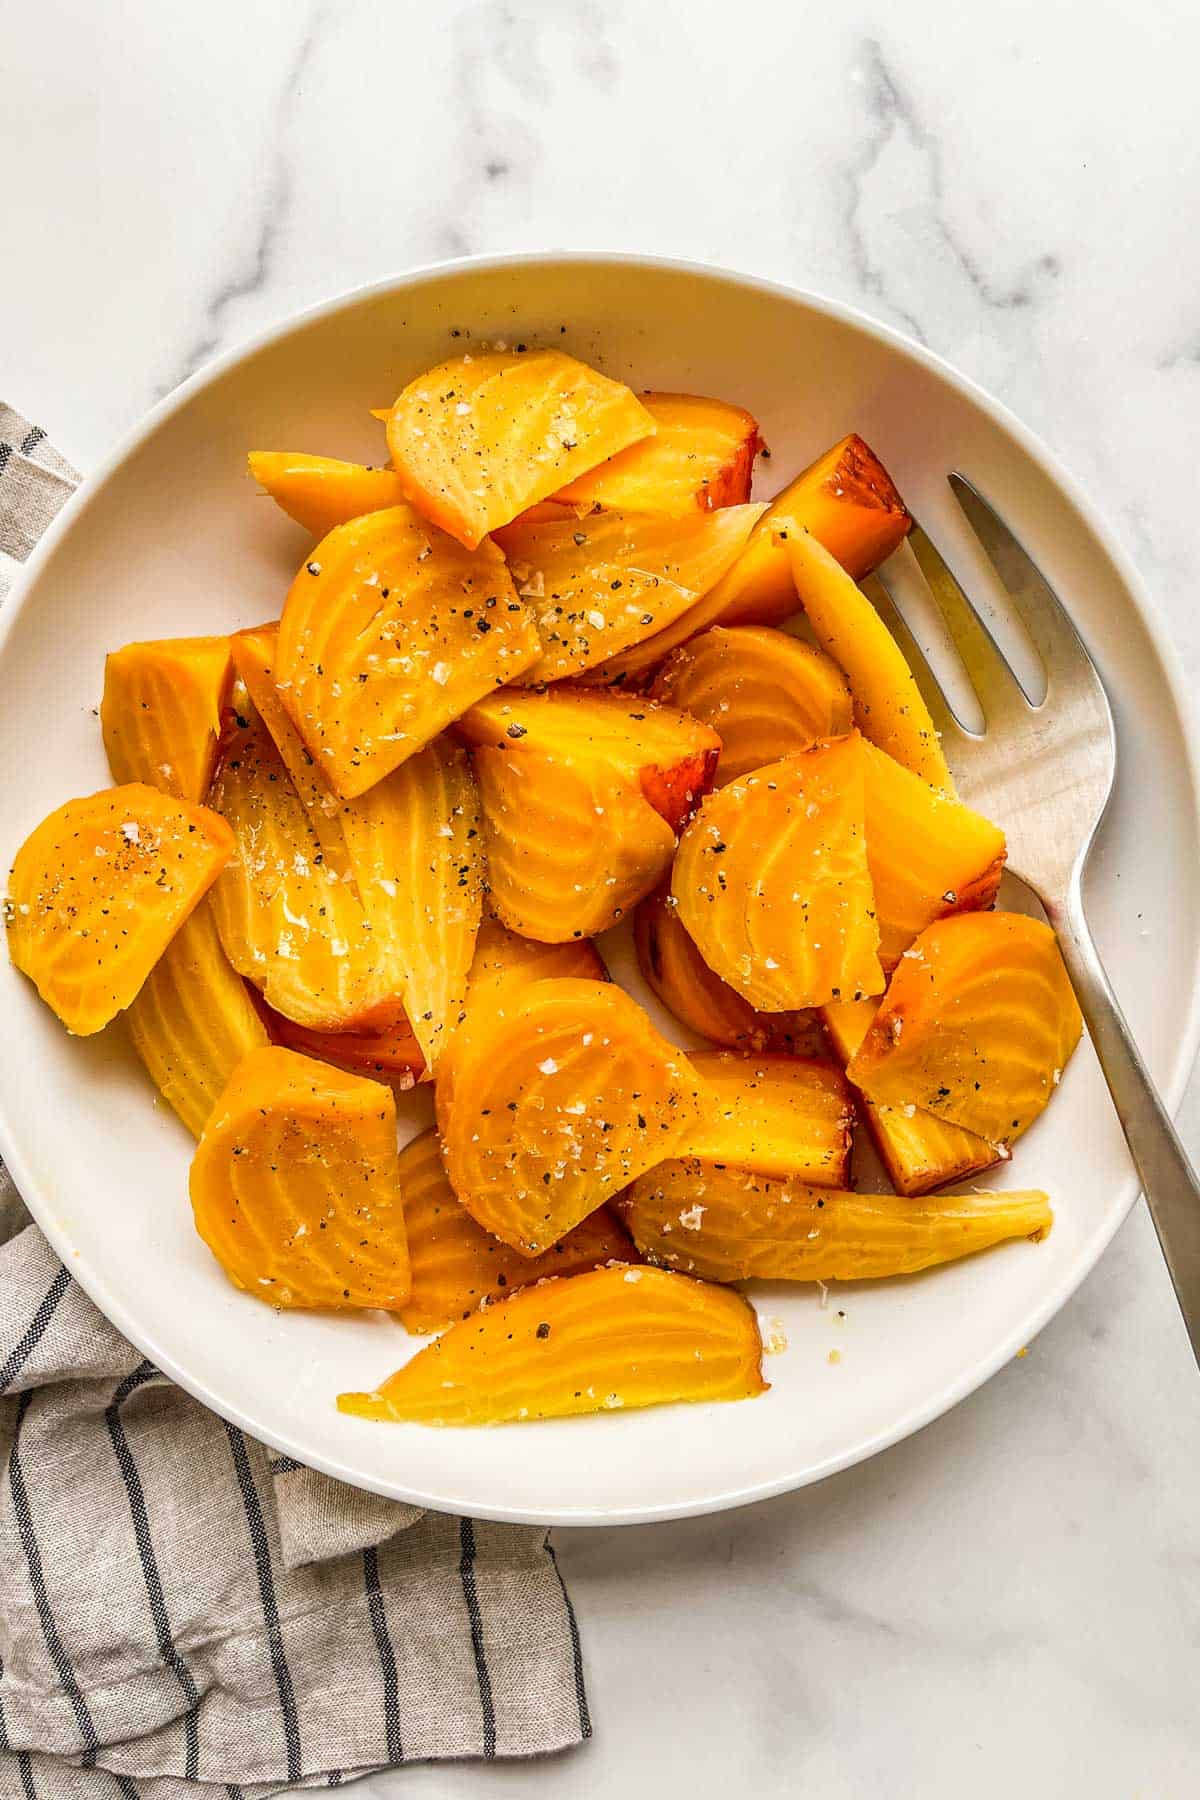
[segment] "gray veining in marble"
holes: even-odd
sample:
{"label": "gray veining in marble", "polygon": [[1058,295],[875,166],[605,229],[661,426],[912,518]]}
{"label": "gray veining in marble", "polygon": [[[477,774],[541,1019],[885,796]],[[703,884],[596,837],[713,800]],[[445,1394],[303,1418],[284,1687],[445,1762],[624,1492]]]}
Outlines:
{"label": "gray veining in marble", "polygon": [[[916,303],[893,288],[897,266],[904,268],[909,260],[887,231],[901,234],[908,250],[930,264],[924,277],[942,309],[958,287],[960,303],[970,311],[975,301],[1000,312],[1028,308],[1038,301],[1042,289],[1062,272],[1057,256],[1046,250],[1019,271],[1013,285],[997,285],[953,230],[946,212],[940,136],[927,129],[888,63],[880,42],[869,38],[856,58],[851,78],[859,85],[870,127],[859,155],[845,165],[843,221],[856,278],[863,293],[875,296],[885,312],[920,342],[931,343]],[[902,190],[902,205],[896,205],[896,189]]]}
{"label": "gray veining in marble", "polygon": [[158,392],[166,394],[179,385],[224,348],[227,317],[237,302],[261,293],[271,281],[277,243],[287,227],[292,212],[294,177],[288,149],[288,137],[296,102],[328,16],[323,0],[313,7],[298,45],[282,74],[278,98],[266,137],[267,151],[266,170],[258,190],[253,195],[254,204],[249,221],[252,238],[244,258],[218,282],[204,303],[202,327],[196,339],[185,351]]}

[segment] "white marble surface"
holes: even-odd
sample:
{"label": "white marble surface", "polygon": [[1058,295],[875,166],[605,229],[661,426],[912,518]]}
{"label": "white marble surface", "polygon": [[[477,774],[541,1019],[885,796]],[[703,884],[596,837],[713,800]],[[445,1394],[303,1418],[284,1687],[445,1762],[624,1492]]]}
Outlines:
{"label": "white marble surface", "polygon": [[[1200,174],[1194,76],[1200,45],[1196,0],[861,0],[853,7],[764,0],[451,0],[302,4],[297,0],[211,0],[207,3],[3,6],[0,388],[85,468],[158,396],[213,354],[304,303],[412,264],[469,252],[554,246],[639,249],[712,260],[818,288],[900,325],[980,378],[1048,439],[1103,503],[1149,579],[1193,677],[1200,675],[1195,469],[1200,461]],[[818,1488],[735,1515],[631,1531],[560,1533],[559,1552],[582,1618],[597,1736],[581,1753],[544,1767],[426,1769],[371,1781],[364,1794],[641,1796],[1045,1796],[1169,1800],[1199,1791],[1200,1391],[1148,1222],[1140,1209],[1092,1279],[1024,1359],[920,1437]],[[1183,1123],[1200,1151],[1200,1097],[1194,1088]]]}

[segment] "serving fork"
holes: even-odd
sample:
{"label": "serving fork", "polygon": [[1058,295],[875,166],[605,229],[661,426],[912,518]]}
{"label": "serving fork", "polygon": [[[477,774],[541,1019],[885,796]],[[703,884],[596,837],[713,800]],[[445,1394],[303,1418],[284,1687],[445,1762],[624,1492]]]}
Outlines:
{"label": "serving fork", "polygon": [[1100,676],[1068,613],[1027,551],[983,495],[960,473],[948,476],[952,492],[1042,660],[1047,689],[1041,702],[1033,705],[984,620],[927,534],[915,525],[908,541],[983,712],[983,730],[975,730],[959,717],[896,604],[896,571],[887,564],[865,587],[904,652],[928,706],[962,799],[1005,827],[1009,868],[1036,896],[1052,924],[1146,1197],[1195,1355],[1200,1363],[1200,1183],[1145,1066],[1104,969],[1085,917],[1082,893],[1083,870],[1113,789],[1117,749],[1113,716]]}

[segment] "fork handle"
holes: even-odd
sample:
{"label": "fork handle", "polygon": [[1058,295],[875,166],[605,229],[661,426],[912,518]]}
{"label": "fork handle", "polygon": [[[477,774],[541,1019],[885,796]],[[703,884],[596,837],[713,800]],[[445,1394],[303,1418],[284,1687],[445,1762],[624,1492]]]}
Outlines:
{"label": "fork handle", "polygon": [[1200,1180],[1181,1142],[1139,1052],[1107,976],[1085,919],[1078,872],[1062,907],[1046,908],[1059,937],[1065,962],[1143,1188],[1194,1353],[1200,1364]]}

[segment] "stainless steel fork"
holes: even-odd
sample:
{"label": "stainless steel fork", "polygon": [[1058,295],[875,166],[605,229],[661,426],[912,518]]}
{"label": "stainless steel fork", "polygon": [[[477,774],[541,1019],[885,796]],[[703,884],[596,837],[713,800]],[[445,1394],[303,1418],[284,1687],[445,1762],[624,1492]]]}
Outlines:
{"label": "stainless steel fork", "polygon": [[1008,836],[1009,868],[1037,895],[1058,935],[1064,959],[1145,1193],[1197,1361],[1200,1357],[1200,1184],[1137,1049],[1093,942],[1083,909],[1081,875],[1111,793],[1116,768],[1116,739],[1111,710],[1097,670],[1062,604],[1008,526],[969,481],[956,472],[948,477],[952,490],[1041,657],[1048,687],[1040,705],[1031,704],[1003,653],[936,547],[919,526],[908,540],[977,696],[986,723],[979,733],[960,722],[895,603],[887,569],[866,586],[904,651],[942,737],[943,747],[963,799],[1002,826]]}

